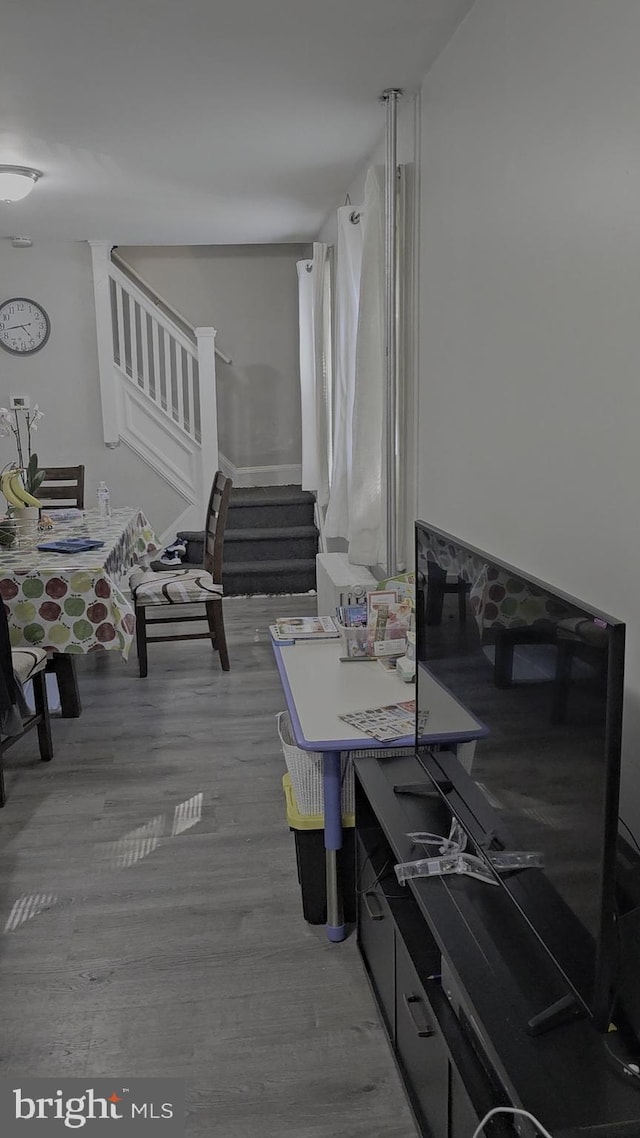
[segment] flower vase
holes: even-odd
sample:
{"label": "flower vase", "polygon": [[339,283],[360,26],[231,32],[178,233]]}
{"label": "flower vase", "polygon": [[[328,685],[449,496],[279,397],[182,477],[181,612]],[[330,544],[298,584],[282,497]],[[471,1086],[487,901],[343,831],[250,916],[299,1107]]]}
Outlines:
{"label": "flower vase", "polygon": [[37,543],[37,539],[39,519],[39,507],[26,506],[21,509],[15,509],[14,514],[17,540],[17,544],[23,548],[33,548]]}

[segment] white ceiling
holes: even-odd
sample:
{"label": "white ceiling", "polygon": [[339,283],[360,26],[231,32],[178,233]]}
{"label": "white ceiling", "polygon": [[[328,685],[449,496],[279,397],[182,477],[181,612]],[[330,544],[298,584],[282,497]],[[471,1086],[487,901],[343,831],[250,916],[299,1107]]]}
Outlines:
{"label": "white ceiling", "polygon": [[474,0],[17,0],[2,0],[0,24],[0,162],[33,166],[44,176],[25,202],[0,205],[0,237],[28,234],[33,238],[103,239],[119,244],[207,244],[311,240],[384,133],[384,110],[377,97],[388,86],[413,91],[471,6]]}

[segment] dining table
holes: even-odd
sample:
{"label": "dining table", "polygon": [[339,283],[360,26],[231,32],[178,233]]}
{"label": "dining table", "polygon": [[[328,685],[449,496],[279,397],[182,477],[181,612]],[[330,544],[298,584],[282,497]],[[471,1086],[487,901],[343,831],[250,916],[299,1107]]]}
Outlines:
{"label": "dining table", "polygon": [[[96,652],[115,651],[126,661],[135,637],[135,614],[128,590],[128,573],[136,565],[147,566],[160,548],[159,540],[142,510],[137,507],[113,508],[109,517],[102,517],[97,509],[61,512],[59,519],[52,510],[53,529],[38,529],[35,537],[9,548],[0,547],[0,597],[7,613],[12,648],[36,646],[49,651],[49,668],[57,677],[63,716],[74,717],[82,713],[74,657]],[[64,545],[70,541],[72,545],[92,544],[94,548],[57,551],[41,547],[54,543]]]}

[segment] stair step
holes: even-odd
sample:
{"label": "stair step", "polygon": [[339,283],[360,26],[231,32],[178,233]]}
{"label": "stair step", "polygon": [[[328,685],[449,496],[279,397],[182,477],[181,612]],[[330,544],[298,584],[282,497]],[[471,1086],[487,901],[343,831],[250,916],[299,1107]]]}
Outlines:
{"label": "stair step", "polygon": [[233,542],[248,541],[262,542],[266,539],[271,540],[277,539],[288,540],[294,540],[298,538],[317,537],[318,532],[315,525],[310,525],[295,526],[281,525],[277,527],[270,528],[267,535],[263,527],[256,527],[237,529],[233,531],[231,535],[225,530],[225,543],[230,537]]}
{"label": "stair step", "polygon": [[270,529],[256,528],[258,529],[227,530],[225,537],[225,563],[229,561],[248,560],[252,557],[258,562],[288,559],[293,560],[314,558],[318,548],[318,532],[315,526],[304,526],[300,527],[282,527]]}
{"label": "stair step", "polygon": [[223,569],[223,584],[225,595],[307,593],[316,589],[316,567],[315,558],[295,560],[256,562],[226,562]]}
{"label": "stair step", "polygon": [[280,526],[311,525],[314,521],[314,503],[310,502],[293,500],[278,502],[269,501],[262,504],[257,502],[235,503],[232,499],[229,509],[226,526],[227,531],[231,530],[249,528],[268,528]]}
{"label": "stair step", "polygon": [[227,520],[227,530],[241,529],[253,527],[264,527],[313,524],[315,511],[315,497],[311,492],[302,490],[300,486],[286,485],[287,486],[243,487],[233,488]]}
{"label": "stair step", "polygon": [[300,486],[290,485],[283,486],[243,487],[233,487],[231,495],[231,505],[242,507],[250,507],[256,504],[273,505],[287,505],[293,502],[315,505],[315,495],[309,491],[303,491]]}

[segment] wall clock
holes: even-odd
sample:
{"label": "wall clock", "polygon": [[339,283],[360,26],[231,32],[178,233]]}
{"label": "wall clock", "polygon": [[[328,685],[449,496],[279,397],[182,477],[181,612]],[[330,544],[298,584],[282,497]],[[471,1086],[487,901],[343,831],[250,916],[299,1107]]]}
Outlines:
{"label": "wall clock", "polygon": [[50,333],[50,320],[44,308],[35,301],[22,297],[14,297],[0,303],[0,346],[12,354],[19,355],[30,354],[39,350],[46,344]]}

